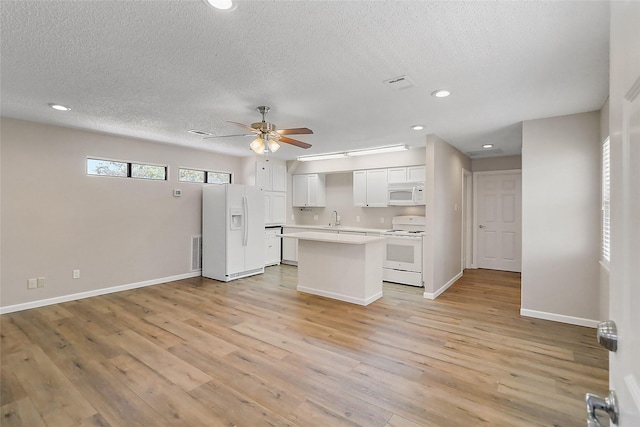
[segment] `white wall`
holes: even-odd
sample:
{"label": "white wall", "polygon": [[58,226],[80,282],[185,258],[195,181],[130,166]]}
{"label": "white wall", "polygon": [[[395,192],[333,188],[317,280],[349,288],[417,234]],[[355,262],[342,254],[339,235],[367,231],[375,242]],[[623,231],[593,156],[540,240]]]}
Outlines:
{"label": "white wall", "polygon": [[591,112],[552,118],[526,121],[523,125],[522,180],[523,206],[522,231],[522,314],[577,324],[592,325],[599,317],[599,301],[600,191],[600,112]]}
{"label": "white wall", "polygon": [[427,225],[424,248],[424,274],[425,286],[424,297],[429,298],[435,298],[455,282],[463,273],[462,257],[464,248],[462,241],[463,169],[471,171],[471,160],[465,155],[435,135],[428,135],[427,140],[425,158],[427,177],[425,184],[426,216]]}
{"label": "white wall", "polygon": [[[151,282],[191,274],[191,236],[201,234],[201,184],[177,182],[177,167],[187,167],[230,172],[239,177],[241,169],[241,159],[175,146],[4,118],[1,122],[1,247],[0,303],[3,308],[28,303],[59,298],[75,294],[99,292],[109,288]],[[169,181],[160,181],[90,176],[86,175],[86,157],[165,164],[169,166]],[[27,278],[46,277],[46,287],[34,290],[27,290]],[[173,188],[182,188],[183,197],[173,197]],[[81,279],[72,279],[73,269],[81,269]]]}

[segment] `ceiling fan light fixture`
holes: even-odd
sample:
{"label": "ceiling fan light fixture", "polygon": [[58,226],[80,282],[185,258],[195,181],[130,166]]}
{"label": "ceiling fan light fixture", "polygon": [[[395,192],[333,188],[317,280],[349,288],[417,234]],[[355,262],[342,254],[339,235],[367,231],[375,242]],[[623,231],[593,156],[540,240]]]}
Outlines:
{"label": "ceiling fan light fixture", "polygon": [[232,0],[203,0],[208,6],[221,10],[229,10],[233,8],[234,6]]}
{"label": "ceiling fan light fixture", "polygon": [[263,154],[265,150],[265,146],[261,137],[258,137],[251,142],[250,145],[251,150],[255,152],[257,154]]}
{"label": "ceiling fan light fixture", "polygon": [[270,152],[275,153],[280,147],[280,146],[277,141],[269,139],[267,143],[268,148]]}

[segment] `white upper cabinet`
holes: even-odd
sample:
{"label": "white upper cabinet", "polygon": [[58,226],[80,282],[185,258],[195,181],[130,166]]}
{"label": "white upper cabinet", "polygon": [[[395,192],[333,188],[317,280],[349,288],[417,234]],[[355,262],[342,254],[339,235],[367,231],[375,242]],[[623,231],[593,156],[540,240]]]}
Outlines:
{"label": "white upper cabinet", "polygon": [[367,207],[387,207],[387,187],[388,173],[387,169],[375,169],[373,170],[362,170],[353,172],[353,192],[354,206]]}
{"label": "white upper cabinet", "polygon": [[406,167],[388,168],[388,183],[395,183],[420,182],[424,182],[426,175],[425,170],[425,166],[409,166],[411,167]]}
{"label": "white upper cabinet", "polygon": [[388,168],[388,183],[403,183],[407,182],[407,167],[399,167],[395,168]]}
{"label": "white upper cabinet", "polygon": [[300,175],[292,175],[292,205],[295,207],[324,207],[326,202],[326,183],[324,174],[304,174]]}
{"label": "white upper cabinet", "polygon": [[256,161],[256,186],[265,191],[279,191],[283,192],[286,191],[286,166],[283,164],[270,162],[269,160]]}
{"label": "white upper cabinet", "polygon": [[425,166],[412,166],[407,168],[407,182],[424,182],[426,179],[426,173]]}

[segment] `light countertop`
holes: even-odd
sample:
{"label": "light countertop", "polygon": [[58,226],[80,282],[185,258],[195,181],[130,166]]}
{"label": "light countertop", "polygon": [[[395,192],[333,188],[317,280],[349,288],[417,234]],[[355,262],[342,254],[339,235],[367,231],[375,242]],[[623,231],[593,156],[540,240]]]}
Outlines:
{"label": "light countertop", "polygon": [[333,243],[350,244],[363,245],[384,240],[384,237],[358,235],[350,234],[328,233],[309,231],[302,232],[282,234],[278,236],[285,238],[293,238],[301,240],[307,240],[325,242]]}
{"label": "light countertop", "polygon": [[345,226],[312,225],[288,225],[283,226],[286,228],[294,228],[314,230],[319,230],[334,231],[336,232],[341,231],[350,232],[373,233],[381,233],[389,230],[388,229],[368,228],[359,227]]}

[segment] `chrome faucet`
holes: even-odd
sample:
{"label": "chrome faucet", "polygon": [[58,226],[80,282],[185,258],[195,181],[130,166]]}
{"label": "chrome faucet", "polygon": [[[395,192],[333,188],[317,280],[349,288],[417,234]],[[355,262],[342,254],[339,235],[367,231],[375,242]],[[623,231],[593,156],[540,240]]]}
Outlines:
{"label": "chrome faucet", "polygon": [[334,227],[340,225],[340,221],[339,216],[336,210],[334,210],[332,214],[333,224]]}

